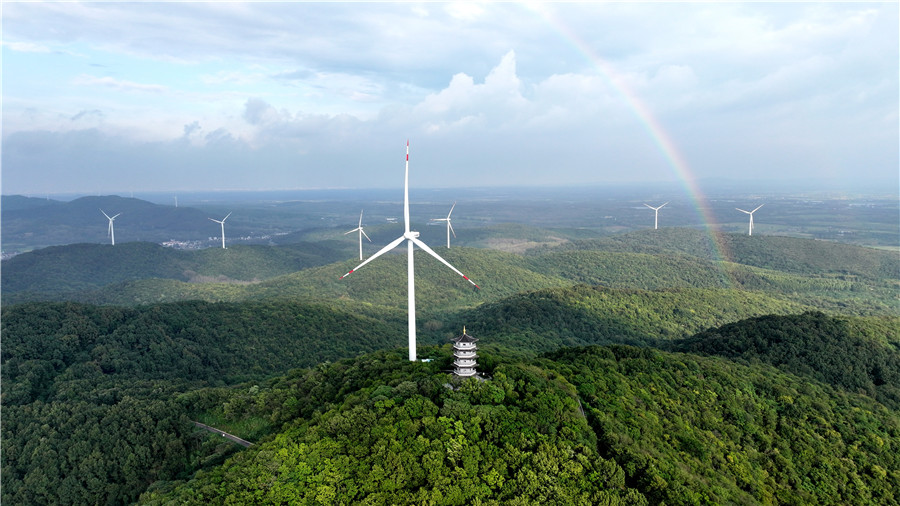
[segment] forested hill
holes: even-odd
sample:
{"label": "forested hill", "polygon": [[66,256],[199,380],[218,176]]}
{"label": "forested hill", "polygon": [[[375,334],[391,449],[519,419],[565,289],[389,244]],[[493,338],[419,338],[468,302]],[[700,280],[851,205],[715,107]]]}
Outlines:
{"label": "forested hill", "polygon": [[26,210],[51,206],[60,206],[65,203],[56,199],[28,197],[21,195],[2,195],[0,198],[0,207],[5,212]]}
{"label": "forested hill", "polygon": [[573,287],[548,289],[520,294],[459,313],[457,326],[464,324],[476,334],[485,337],[485,342],[521,351],[542,352],[556,349],[562,346],[620,343],[639,345],[659,345],[667,341],[685,338],[696,332],[753,316],[768,314],[788,314],[805,311],[804,306],[758,293],[734,290],[686,289],[660,290],[618,290],[596,286],[578,285]]}
{"label": "forested hill", "polygon": [[[387,254],[350,276],[340,279],[359,262],[352,260],[310,268],[290,274],[252,284],[216,283],[188,283],[171,280],[149,279],[111,285],[95,291],[78,294],[72,298],[88,303],[130,305],[192,299],[227,301],[315,298],[329,301],[343,299],[404,309],[407,303],[406,254]],[[550,286],[564,286],[571,283],[564,279],[540,274],[528,269],[526,261],[521,256],[496,251],[461,248],[441,251],[442,256],[480,285],[484,290],[478,291],[458,275],[422,251],[416,254],[416,287],[417,305],[421,310],[445,312],[479,304],[488,298],[497,299],[523,291]]]}
{"label": "forested hill", "polygon": [[[900,486],[900,419],[873,399],[759,363],[736,364],[724,357],[706,358],[626,347],[560,349],[573,342],[661,341],[682,335],[683,330],[663,323],[664,314],[687,326],[736,317],[762,301],[742,299],[716,303],[721,292],[698,290],[651,292],[578,287],[483,308],[484,323],[469,322],[469,332],[481,339],[480,364],[495,380],[448,391],[449,348],[425,348],[425,341],[443,342],[450,329],[472,317],[465,312],[441,328],[422,329],[422,355],[437,359],[428,365],[405,360],[405,311],[355,303],[245,302],[241,304],[188,302],[128,308],[59,303],[20,304],[2,308],[3,361],[2,502],[12,504],[84,504],[133,502],[144,490],[146,501],[222,502],[227,495],[244,504],[257,492],[256,501],[316,499],[328,503],[370,500],[374,503],[508,501],[515,497],[562,503],[614,501],[691,504],[706,496],[714,502],[782,502],[829,503],[891,501]],[[258,443],[221,468],[222,459],[235,450],[219,437],[197,435],[189,421],[198,419]],[[875,336],[896,323],[874,317],[848,320],[853,335]],[[281,379],[264,379],[299,366],[310,366]],[[533,359],[538,350],[559,350],[543,359]],[[815,342],[816,336],[798,335],[797,342]],[[508,322],[506,327],[490,321],[491,314]],[[797,334],[814,330],[810,326],[795,325]],[[247,379],[253,382],[234,389],[228,385]],[[570,317],[564,307],[586,309]],[[844,368],[846,363],[824,361],[829,367]],[[207,470],[181,486],[198,468]],[[617,315],[618,321],[602,321],[603,314]]]}
{"label": "forested hill", "polygon": [[707,231],[684,228],[662,228],[657,230],[643,230],[596,239],[572,241],[553,247],[537,248],[531,254],[542,254],[548,251],[585,250],[617,251],[658,254],[675,252],[703,259],[717,261],[721,260],[779,271],[801,274],[843,274],[861,276],[871,279],[900,279],[900,258],[896,253],[834,242],[777,236],[734,234],[717,234],[715,242]]}
{"label": "forested hill", "polygon": [[405,315],[381,309],[374,318],[357,309],[351,312],[333,306],[303,302],[213,303],[190,301],[134,308],[102,307],[70,303],[30,303],[11,306],[2,310],[2,330],[3,340],[2,373],[5,385],[3,396],[4,405],[28,403],[57,395],[61,389],[57,383],[82,374],[103,378],[120,375],[134,379],[172,379],[222,384],[258,379],[296,367],[303,367],[375,350],[401,347],[405,342]]}
{"label": "forested hill", "polygon": [[[139,241],[163,242],[171,239],[188,240],[204,240],[221,235],[218,224],[209,221],[207,212],[195,208],[160,205],[139,199],[114,196],[87,196],[69,202],[45,201],[47,205],[40,205],[33,198],[27,201],[13,200],[14,208],[2,210],[3,245],[5,250],[30,250],[38,246],[42,247],[83,242],[108,243],[107,231],[108,222],[99,209],[103,209],[109,216],[121,214],[115,221],[116,243]],[[239,216],[233,216],[229,221],[229,236],[246,235],[252,229],[243,224]],[[5,205],[9,197],[3,197]]]}
{"label": "forested hill", "polygon": [[[149,244],[120,246],[84,245],[49,249],[18,256],[3,263],[3,300],[6,304],[31,300],[74,300],[88,303],[130,305],[195,299],[211,301],[233,301],[290,298],[348,299],[394,307],[406,306],[406,260],[403,254],[388,254],[345,279],[338,279],[357,264],[354,260],[326,263],[336,256],[347,258],[338,245],[330,243],[307,243],[280,247],[250,246],[187,252],[168,251]],[[455,274],[421,251],[416,256],[417,300],[420,310],[444,312],[494,301],[523,292],[580,283],[612,287],[651,290],[675,288],[738,289],[759,292],[813,308],[848,314],[896,314],[898,280],[835,273],[801,274],[730,263],[715,262],[672,252],[657,254],[594,250],[549,251],[541,255],[520,255],[493,250],[454,247],[440,254],[484,288],[476,292]],[[845,269],[863,271],[863,264],[849,263]],[[64,291],[55,287],[84,288],[80,291]]]}
{"label": "forested hill", "polygon": [[895,409],[900,409],[900,318],[886,318],[848,319],[832,317],[819,312],[782,316],[768,315],[727,324],[719,328],[707,330],[678,343],[674,348],[681,351],[724,356],[746,363],[765,362],[791,373],[805,376],[851,392],[864,393]]}
{"label": "forested hill", "polygon": [[763,365],[738,365],[721,358],[709,358],[621,346],[567,349],[531,362],[498,364],[489,382],[467,381],[454,391],[441,385],[448,380],[441,363],[408,363],[398,354],[380,353],[291,375],[254,390],[233,391],[225,401],[219,395],[193,395],[192,401],[222,423],[238,426],[253,420],[272,420],[273,432],[219,466],[201,472],[188,481],[158,483],[140,497],[141,504],[505,504],[744,504],[767,503],[818,504],[892,504],[900,500],[900,416],[869,398],[842,392]]}
{"label": "forested hill", "polygon": [[330,243],[300,243],[276,247],[256,245],[235,245],[225,250],[218,248],[189,251],[177,250],[146,242],[128,242],[115,245],[83,243],[50,247],[19,255],[4,261],[2,271],[3,304],[33,300],[60,300],[77,298],[76,292],[96,289],[112,284],[152,278],[176,280],[186,282],[222,282],[226,283],[258,281],[333,262],[346,256],[346,252]]}

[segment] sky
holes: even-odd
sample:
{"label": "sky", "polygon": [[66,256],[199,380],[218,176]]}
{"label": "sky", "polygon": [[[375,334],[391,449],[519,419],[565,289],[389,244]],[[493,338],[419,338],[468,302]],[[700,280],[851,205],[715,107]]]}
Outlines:
{"label": "sky", "polygon": [[402,186],[407,139],[410,153],[410,184],[421,187],[538,186],[595,185],[642,182],[675,182],[690,189],[703,180],[764,181],[774,187],[787,182],[875,183],[897,191],[900,168],[898,2],[868,3],[617,3],[208,2],[79,3],[2,2],[2,194],[26,194],[334,188],[389,188]]}

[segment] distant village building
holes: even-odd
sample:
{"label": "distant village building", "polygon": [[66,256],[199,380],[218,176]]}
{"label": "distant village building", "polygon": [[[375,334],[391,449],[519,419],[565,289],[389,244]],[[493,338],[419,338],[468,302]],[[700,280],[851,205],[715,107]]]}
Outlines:
{"label": "distant village building", "polygon": [[476,345],[477,339],[467,334],[464,327],[462,335],[453,339],[454,343],[454,375],[461,378],[472,377],[476,375],[476,369],[477,347]]}

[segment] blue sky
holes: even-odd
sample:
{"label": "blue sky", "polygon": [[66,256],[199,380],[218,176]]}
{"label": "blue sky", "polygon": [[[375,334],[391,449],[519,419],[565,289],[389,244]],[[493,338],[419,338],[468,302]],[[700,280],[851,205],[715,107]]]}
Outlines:
{"label": "blue sky", "polygon": [[[421,187],[596,184],[712,178],[807,181],[898,183],[899,3],[294,3],[40,3],[2,3],[2,192],[24,194],[257,189],[397,187],[401,182],[406,139],[410,140],[411,182]],[[673,154],[684,163],[674,167]]]}

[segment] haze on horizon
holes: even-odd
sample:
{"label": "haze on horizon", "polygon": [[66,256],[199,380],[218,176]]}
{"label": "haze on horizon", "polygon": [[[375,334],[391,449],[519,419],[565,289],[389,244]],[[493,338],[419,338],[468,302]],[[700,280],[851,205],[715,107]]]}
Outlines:
{"label": "haze on horizon", "polygon": [[733,180],[871,182],[898,189],[900,65],[897,3],[302,3],[35,3],[5,3],[2,10],[2,194],[321,188],[394,188],[401,184],[406,139],[410,140],[411,183],[421,188],[523,185],[570,185],[713,178]]}

